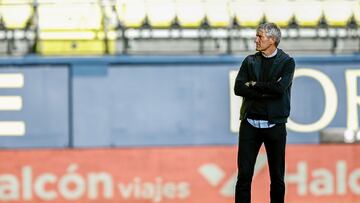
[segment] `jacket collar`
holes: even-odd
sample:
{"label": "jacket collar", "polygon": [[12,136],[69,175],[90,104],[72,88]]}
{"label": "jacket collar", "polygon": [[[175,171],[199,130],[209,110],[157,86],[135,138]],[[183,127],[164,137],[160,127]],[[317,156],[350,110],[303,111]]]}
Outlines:
{"label": "jacket collar", "polygon": [[278,51],[277,47],[275,50],[271,55],[267,56],[262,53],[262,56],[266,58],[270,58],[275,56],[277,53]]}
{"label": "jacket collar", "polygon": [[[269,77],[271,76],[274,71],[282,61],[288,57],[288,55],[282,51],[282,50],[278,48],[277,50],[277,54],[276,54],[274,62],[270,70],[269,71]],[[256,75],[257,79],[261,78],[260,77],[261,67],[261,60],[262,54],[261,52],[257,52],[255,55],[254,71]]]}

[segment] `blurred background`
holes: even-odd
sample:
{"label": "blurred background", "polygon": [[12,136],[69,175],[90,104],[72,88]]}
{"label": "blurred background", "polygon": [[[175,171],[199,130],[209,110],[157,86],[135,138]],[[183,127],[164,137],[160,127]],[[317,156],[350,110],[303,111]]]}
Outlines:
{"label": "blurred background", "polygon": [[40,54],[45,55],[88,55],[117,54],[197,54],[243,54],[254,51],[254,29],[261,22],[274,22],[283,28],[283,34],[282,47],[292,53],[297,54],[303,53],[332,54],[354,53],[359,51],[358,28],[360,21],[360,9],[359,2],[355,0],[274,0],[270,1],[262,0],[250,1],[240,0],[102,0],[1,0],[1,54],[6,55]]}
{"label": "blurred background", "polygon": [[[56,0],[0,0],[0,202],[67,202],[196,203],[229,203],[234,201],[234,186],[237,174],[236,163],[239,123],[239,111],[242,99],[233,94],[234,80],[242,61],[247,55],[255,52],[254,40],[257,26],[265,22],[273,22],[281,26],[282,38],[279,47],[295,58],[296,68],[292,90],[292,109],[288,124],[286,180],[287,184],[286,203],[352,203],[360,201],[360,149],[359,113],[360,97],[358,79],[360,75],[360,0]],[[265,149],[261,149],[255,168],[252,199],[256,203],[269,202],[269,179]]]}

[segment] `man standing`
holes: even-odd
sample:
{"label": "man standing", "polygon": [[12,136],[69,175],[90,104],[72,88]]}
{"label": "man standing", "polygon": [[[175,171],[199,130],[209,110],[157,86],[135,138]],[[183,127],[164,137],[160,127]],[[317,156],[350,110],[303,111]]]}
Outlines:
{"label": "man standing", "polygon": [[294,59],[278,48],[277,48],[281,38],[281,32],[278,26],[273,23],[265,23],[258,26],[255,40],[257,53],[247,56],[242,63],[236,79],[234,90],[235,94],[243,97],[243,101],[240,114],[241,125],[239,134],[238,163],[238,175],[236,187],[235,203],[251,203],[251,184],[257,155],[262,144],[264,143],[267,155],[271,182],[270,189],[270,193],[271,203],[284,203],[285,189],[284,177],[285,169],[285,161],[286,129],[285,125],[290,112],[290,100],[291,88],[295,67]]}

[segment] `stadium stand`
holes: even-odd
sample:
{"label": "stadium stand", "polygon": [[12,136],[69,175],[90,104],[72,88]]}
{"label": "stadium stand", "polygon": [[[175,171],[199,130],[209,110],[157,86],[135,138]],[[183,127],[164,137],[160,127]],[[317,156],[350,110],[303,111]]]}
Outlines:
{"label": "stadium stand", "polygon": [[104,40],[103,17],[102,7],[95,1],[57,1],[39,0],[38,12],[39,20],[38,24],[39,30],[39,40],[37,43],[37,52],[44,55],[73,54],[104,54],[106,49],[108,49],[113,43]]}
{"label": "stadium stand", "polygon": [[163,0],[152,0],[146,2],[146,10],[148,22],[151,27],[156,28],[170,28],[174,21],[176,15],[175,6],[172,2]]}
{"label": "stadium stand", "polygon": [[117,1],[116,8],[119,19],[124,27],[137,28],[141,27],[144,24],[146,15],[146,11],[145,2],[142,0],[137,0],[133,1]]}
{"label": "stadium stand", "polygon": [[328,0],[322,2],[322,8],[324,15],[324,17],[328,25],[332,27],[346,27],[348,24],[351,18],[352,14],[352,7],[355,6],[353,1],[334,1]]}
{"label": "stadium stand", "polygon": [[300,27],[310,27],[315,28],[319,23],[321,19],[322,15],[322,10],[321,3],[320,1],[302,0],[303,1],[298,1],[294,2],[294,16],[297,23]]}
{"label": "stadium stand", "polygon": [[225,2],[225,3],[221,0],[211,0],[213,1],[208,1],[205,6],[206,8],[206,18],[210,27],[216,28],[221,27],[219,28],[225,27],[227,27],[226,28],[231,26],[231,14],[229,10],[229,3],[231,2]]}
{"label": "stadium stand", "polygon": [[[3,49],[2,55],[7,55],[36,53],[44,55],[91,55],[114,54],[155,54],[159,53],[174,54],[228,54],[245,53],[253,50],[253,44],[254,28],[262,22],[276,22],[284,31],[284,39],[282,43],[285,47],[292,46],[292,39],[301,42],[293,51],[299,53],[311,51],[329,53],[353,53],[359,51],[360,0],[277,0],[273,1],[267,0],[170,0],[92,0],[88,1],[82,0],[3,0],[0,4],[0,38],[5,40],[0,45]],[[312,49],[313,42],[321,44]]]}
{"label": "stadium stand", "polygon": [[262,8],[263,7],[263,3],[257,0],[258,1],[236,1],[232,2],[232,10],[236,21],[239,26],[244,27],[255,27],[262,21],[264,14],[264,12]]}
{"label": "stadium stand", "polygon": [[285,0],[277,0],[273,1],[267,1],[264,6],[264,13],[266,20],[266,21],[273,22],[277,24],[281,27],[288,27],[294,14],[293,13],[294,5],[293,7],[293,2]]}
{"label": "stadium stand", "polygon": [[28,25],[28,23],[34,13],[34,10],[32,4],[32,0],[2,0],[0,6],[0,12],[1,18],[3,25],[4,26],[8,29],[25,29]]}
{"label": "stadium stand", "polygon": [[200,27],[206,15],[206,11],[204,5],[204,3],[200,0],[196,0],[191,2],[186,0],[184,0],[176,2],[176,13],[178,20],[180,26],[184,28],[195,28]]}
{"label": "stadium stand", "polygon": [[356,25],[360,25],[360,2],[355,1],[352,7],[352,12],[354,19]]}

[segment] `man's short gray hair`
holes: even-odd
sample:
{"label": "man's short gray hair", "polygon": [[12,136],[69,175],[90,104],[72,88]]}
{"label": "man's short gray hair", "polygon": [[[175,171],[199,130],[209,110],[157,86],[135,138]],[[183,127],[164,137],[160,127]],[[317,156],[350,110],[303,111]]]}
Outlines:
{"label": "man's short gray hair", "polygon": [[277,47],[280,42],[281,38],[281,31],[279,27],[274,23],[264,23],[259,25],[256,31],[263,31],[267,37],[272,38],[275,40],[275,46]]}

